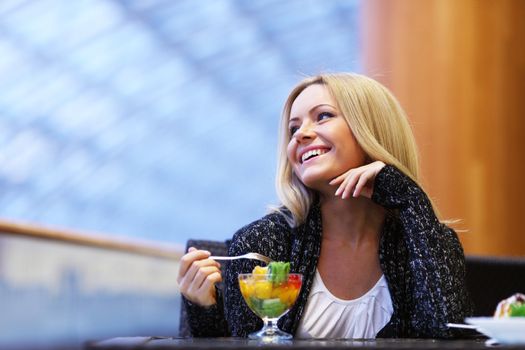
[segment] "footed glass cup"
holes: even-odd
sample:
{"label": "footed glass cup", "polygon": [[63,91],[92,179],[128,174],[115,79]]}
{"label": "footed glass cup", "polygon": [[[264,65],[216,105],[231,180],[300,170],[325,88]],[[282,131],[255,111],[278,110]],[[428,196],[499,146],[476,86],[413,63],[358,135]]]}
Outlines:
{"label": "footed glass cup", "polygon": [[292,335],[279,329],[277,325],[278,319],[288,312],[297,300],[302,284],[302,275],[291,273],[284,276],[277,276],[270,274],[256,274],[248,273],[238,275],[240,290],[246,303],[253,312],[263,320],[264,324],[262,329],[249,335],[249,339],[254,339],[261,340],[265,342],[276,342],[291,339]]}

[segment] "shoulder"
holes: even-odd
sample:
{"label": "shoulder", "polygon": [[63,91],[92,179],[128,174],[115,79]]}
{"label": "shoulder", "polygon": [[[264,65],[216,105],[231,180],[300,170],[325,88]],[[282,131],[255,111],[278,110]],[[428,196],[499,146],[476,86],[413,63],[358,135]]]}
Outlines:
{"label": "shoulder", "polygon": [[234,252],[237,253],[251,249],[259,249],[260,252],[270,250],[277,243],[282,244],[289,239],[291,228],[288,224],[284,215],[278,212],[273,212],[240,228],[234,235],[230,247],[230,254]]}
{"label": "shoulder", "polygon": [[234,234],[233,239],[234,241],[241,238],[250,239],[257,239],[261,236],[265,236],[265,237],[277,235],[290,231],[291,229],[286,220],[283,214],[277,212],[273,212],[242,227]]}
{"label": "shoulder", "polygon": [[464,253],[462,245],[458,236],[454,229],[448,226],[444,223],[440,223],[443,234],[442,233],[443,239],[447,244],[448,249],[459,254],[462,257],[464,257]]}

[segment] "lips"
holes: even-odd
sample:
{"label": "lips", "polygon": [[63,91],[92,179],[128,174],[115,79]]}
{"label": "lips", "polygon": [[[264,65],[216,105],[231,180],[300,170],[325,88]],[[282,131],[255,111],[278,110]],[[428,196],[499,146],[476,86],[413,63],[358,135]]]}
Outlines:
{"label": "lips", "polygon": [[299,158],[301,164],[308,160],[326,153],[331,149],[327,147],[311,146],[313,147],[309,147],[302,150],[301,151],[298,158]]}

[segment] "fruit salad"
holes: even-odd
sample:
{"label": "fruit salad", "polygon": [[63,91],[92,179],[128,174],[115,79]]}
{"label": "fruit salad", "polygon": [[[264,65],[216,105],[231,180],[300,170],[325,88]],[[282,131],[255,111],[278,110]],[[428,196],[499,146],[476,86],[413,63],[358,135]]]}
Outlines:
{"label": "fruit salad", "polygon": [[243,296],[249,307],[261,318],[278,318],[288,311],[293,305],[298,297],[302,282],[302,276],[298,274],[290,274],[290,264],[287,262],[272,262],[266,267],[257,266],[253,269],[252,274],[246,274],[240,275],[239,280],[240,289]]}
{"label": "fruit salad", "polygon": [[495,318],[518,317],[525,317],[525,295],[520,293],[516,293],[510,297],[501,301],[497,306],[494,316]]}

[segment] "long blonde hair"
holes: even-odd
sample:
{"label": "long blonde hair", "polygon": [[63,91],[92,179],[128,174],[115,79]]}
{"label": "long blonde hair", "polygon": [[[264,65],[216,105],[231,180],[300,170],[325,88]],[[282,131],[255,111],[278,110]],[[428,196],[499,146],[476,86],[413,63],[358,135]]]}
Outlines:
{"label": "long blonde hair", "polygon": [[309,86],[315,84],[324,85],[336,102],[336,106],[347,122],[358,143],[372,162],[378,160],[396,167],[417,183],[419,175],[418,168],[418,152],[414,136],[405,113],[397,100],[388,89],[376,81],[363,75],[351,73],[334,73],[320,75],[304,79],[291,91],[285,103],[281,119],[278,152],[278,161],[276,181],[276,190],[282,205],[271,210],[282,212],[286,217],[291,226],[301,225],[305,221],[311,206],[316,197],[316,193],[304,185],[294,173],[288,160],[286,150],[291,138],[288,126],[292,104],[301,92]]}

